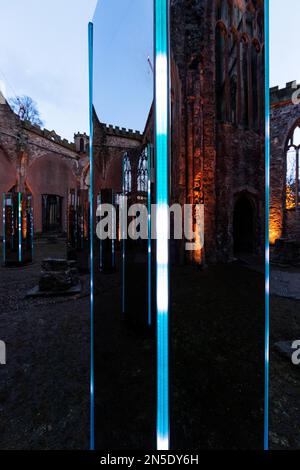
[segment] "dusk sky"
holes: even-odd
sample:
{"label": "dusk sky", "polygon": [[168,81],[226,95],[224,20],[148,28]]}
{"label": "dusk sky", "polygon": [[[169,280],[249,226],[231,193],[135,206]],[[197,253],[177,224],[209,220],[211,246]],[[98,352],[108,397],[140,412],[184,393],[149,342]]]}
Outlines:
{"label": "dusk sky", "polygon": [[38,104],[42,119],[49,130],[53,129],[63,137],[73,140],[73,133],[79,131],[89,131],[88,112],[88,24],[94,13],[97,0],[9,0],[1,2],[1,17],[0,40],[1,45],[0,64],[0,73],[1,89],[4,88],[6,97],[25,94],[31,96]]}
{"label": "dusk sky", "polygon": [[286,83],[295,80],[300,84],[300,67],[298,61],[299,30],[300,0],[270,0],[270,76],[271,86],[277,86],[284,87]]}
{"label": "dusk sky", "polygon": [[[49,130],[53,130],[72,141],[74,132],[89,130],[88,115],[88,59],[87,26],[94,14],[95,73],[94,101],[100,120],[107,123],[142,130],[144,126],[153,95],[153,76],[147,61],[148,54],[152,58],[153,40],[153,0],[99,0],[97,5],[97,0],[12,0],[1,2],[1,20],[0,37],[1,46],[0,63],[0,86],[5,92],[6,97],[25,94],[31,96],[38,104],[42,119]],[[294,80],[300,81],[300,68],[298,64],[298,20],[300,12],[300,0],[270,0],[270,32],[271,86],[278,85],[282,87],[286,82]]]}
{"label": "dusk sky", "polygon": [[153,64],[153,0],[99,0],[93,20],[94,26],[94,103],[99,119],[103,122],[137,130],[143,131],[153,98],[153,74],[147,60],[149,55]]}

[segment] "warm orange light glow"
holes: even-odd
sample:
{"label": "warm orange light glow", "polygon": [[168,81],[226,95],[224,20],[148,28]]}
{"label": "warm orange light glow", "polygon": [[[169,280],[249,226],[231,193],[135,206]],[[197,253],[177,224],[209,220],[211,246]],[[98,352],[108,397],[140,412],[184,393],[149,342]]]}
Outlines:
{"label": "warm orange light glow", "polygon": [[289,185],[287,185],[286,188],[286,209],[292,209],[296,207],[295,193],[294,188]]}
{"label": "warm orange light glow", "polygon": [[281,233],[275,230],[270,230],[270,244],[273,245],[274,245],[277,239],[281,238]]}
{"label": "warm orange light glow", "polygon": [[272,212],[271,211],[270,218],[270,226],[269,237],[269,241],[271,245],[274,245],[276,241],[282,237],[282,231],[281,218],[277,215],[279,214],[272,214]]}
{"label": "warm orange light glow", "polygon": [[22,236],[23,240],[26,240],[27,236],[27,215],[26,206],[26,202],[23,196],[22,207]]}
{"label": "warm orange light glow", "polygon": [[84,202],[83,211],[84,214],[83,219],[83,231],[84,239],[88,239],[89,233],[89,223],[88,225],[89,218],[88,220],[89,212],[89,206],[88,202]]}
{"label": "warm orange light glow", "polygon": [[194,239],[194,245],[192,255],[193,262],[199,265],[202,265],[204,261],[204,204],[198,204],[194,208],[194,221],[193,225]]}

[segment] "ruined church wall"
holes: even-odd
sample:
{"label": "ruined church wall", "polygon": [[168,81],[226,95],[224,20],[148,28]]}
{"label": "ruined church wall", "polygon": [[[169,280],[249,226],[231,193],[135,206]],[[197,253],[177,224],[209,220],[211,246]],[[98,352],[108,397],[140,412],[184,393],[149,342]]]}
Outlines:
{"label": "ruined church wall", "polygon": [[[42,229],[42,194],[51,194],[63,197],[63,230],[66,230],[66,221],[68,189],[80,187],[80,174],[82,170],[80,163],[80,157],[76,151],[75,145],[60,137],[55,132],[33,126],[28,122],[20,121],[7,104],[1,104],[0,109],[0,169],[1,173],[0,180],[1,200],[2,193],[11,190],[14,186],[17,191],[31,191],[33,198],[34,220],[35,233],[40,233]],[[0,236],[2,236],[2,217],[0,223]]]}
{"label": "ruined church wall", "polygon": [[[230,261],[233,257],[233,221],[234,205],[238,194],[246,191],[255,200],[256,210],[256,220],[255,247],[257,253],[262,253],[264,245],[264,194],[264,113],[262,97],[263,69],[263,44],[259,43],[260,61],[257,78],[259,103],[258,108],[259,124],[257,129],[252,129],[251,125],[245,126],[230,123],[230,118],[218,123],[216,105],[216,42],[217,8],[218,4],[225,6],[225,2],[194,0],[187,3],[180,0],[173,0],[171,14],[172,94],[172,170],[171,185],[173,201],[182,203],[205,203],[205,262]],[[260,42],[263,37],[259,20],[263,19],[252,9],[250,14],[254,25],[253,34]],[[247,2],[233,2],[240,11],[239,18],[243,18],[243,28],[246,28],[246,18],[248,18]],[[194,252],[189,261],[196,261]],[[259,2],[260,14],[264,6]],[[226,99],[228,104],[229,97],[227,89]],[[249,87],[249,97],[253,91]],[[225,7],[224,12],[231,16]],[[249,115],[251,120],[251,110],[249,106]],[[228,24],[228,33],[232,25]]]}
{"label": "ruined church wall", "polygon": [[279,89],[277,86],[271,89],[270,140],[270,241],[272,245],[276,240],[282,237],[291,239],[300,238],[300,221],[299,212],[294,209],[285,209],[286,162],[286,148],[289,135],[296,123],[300,118],[300,104],[293,104],[292,97],[297,88],[296,82],[288,82],[285,88]]}
{"label": "ruined church wall", "polygon": [[117,192],[122,192],[122,163],[124,152],[130,152],[141,145],[142,135],[138,132],[117,127],[108,126],[100,122],[95,113],[94,115],[94,127],[93,146],[94,168],[94,192],[95,196],[99,193],[101,189],[112,189]]}

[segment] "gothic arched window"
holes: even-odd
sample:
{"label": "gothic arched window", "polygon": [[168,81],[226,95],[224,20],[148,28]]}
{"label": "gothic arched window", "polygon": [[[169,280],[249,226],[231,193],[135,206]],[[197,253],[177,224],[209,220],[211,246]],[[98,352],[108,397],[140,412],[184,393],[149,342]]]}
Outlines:
{"label": "gothic arched window", "polygon": [[262,43],[264,40],[264,13],[263,9],[257,12],[257,36],[260,42]]}
{"label": "gothic arched window", "polygon": [[299,157],[300,141],[300,128],[298,125],[294,130],[291,138],[289,139],[286,156],[286,209],[293,209],[299,207],[300,197],[299,189],[300,189]]}
{"label": "gothic arched window", "polygon": [[246,32],[249,37],[253,37],[254,31],[254,19],[252,14],[248,9],[245,14]]}
{"label": "gothic arched window", "polygon": [[144,149],[139,159],[138,165],[137,180],[137,185],[138,191],[145,192],[147,192],[148,184],[148,166],[147,149]]}
{"label": "gothic arched window", "polygon": [[228,17],[230,10],[231,3],[230,0],[218,0],[217,3],[217,10],[216,15],[218,20],[222,19],[222,20],[226,21],[228,18]]}
{"label": "gothic arched window", "polygon": [[125,153],[123,157],[123,191],[125,194],[131,192],[132,188],[132,179],[131,166],[129,157],[127,153]]}
{"label": "gothic arched window", "polygon": [[249,100],[248,96],[249,90],[248,62],[248,43],[244,36],[241,43],[241,88],[242,108],[241,106],[242,112],[242,124],[247,127],[249,124]]}
{"label": "gothic arched window", "polygon": [[264,46],[262,46],[261,51],[259,55],[259,129],[262,131],[264,124],[264,114],[265,102],[264,98],[265,78],[265,53]]}
{"label": "gothic arched window", "polygon": [[252,85],[252,106],[253,126],[256,131],[259,127],[259,84],[260,80],[259,69],[259,55],[260,49],[259,45],[256,41],[252,43],[251,56],[251,63]]}
{"label": "gothic arched window", "polygon": [[238,76],[237,63],[238,57],[237,36],[233,31],[230,36],[229,45],[229,75],[230,97],[230,121],[235,124],[237,123],[237,104],[238,82]]}
{"label": "gothic arched window", "polygon": [[82,138],[80,138],[80,153],[83,153],[84,151],[84,139]]}
{"label": "gothic arched window", "polygon": [[216,103],[217,119],[220,121],[225,121],[226,112],[225,87],[226,89],[225,76],[225,64],[226,42],[226,38],[227,34],[226,29],[223,23],[218,23],[216,27],[216,91]]}

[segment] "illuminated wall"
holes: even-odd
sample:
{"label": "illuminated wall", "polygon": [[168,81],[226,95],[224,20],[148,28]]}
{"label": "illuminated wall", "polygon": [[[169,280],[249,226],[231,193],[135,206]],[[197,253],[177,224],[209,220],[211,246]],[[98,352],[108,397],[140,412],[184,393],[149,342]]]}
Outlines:
{"label": "illuminated wall", "polygon": [[290,138],[296,125],[300,122],[300,105],[292,103],[292,97],[297,87],[296,82],[288,82],[284,88],[274,87],[270,89],[271,105],[271,118],[270,129],[271,133],[270,168],[270,243],[274,244],[277,239],[284,238],[295,239],[300,237],[300,221],[299,212],[292,207],[289,210],[286,206],[286,192],[287,150]]}

